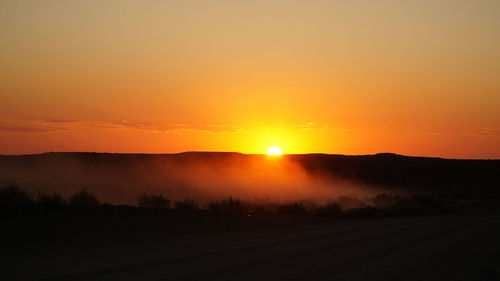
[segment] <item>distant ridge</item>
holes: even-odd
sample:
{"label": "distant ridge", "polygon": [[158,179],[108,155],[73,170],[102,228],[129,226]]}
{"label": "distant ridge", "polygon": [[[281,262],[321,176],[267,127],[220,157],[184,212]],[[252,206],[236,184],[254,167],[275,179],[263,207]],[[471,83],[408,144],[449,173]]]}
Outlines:
{"label": "distant ridge", "polygon": [[[71,152],[63,151],[58,152],[56,151],[49,151],[49,152],[26,154],[0,154],[0,157],[28,156],[47,155],[119,155],[123,155],[158,156],[185,155],[261,155],[265,155],[264,153],[260,154],[252,154],[228,151],[187,151],[175,153],[125,153],[78,151]],[[470,160],[474,161],[479,160],[496,161],[500,161],[500,159],[482,158],[446,158],[434,156],[425,156],[405,155],[389,152],[380,152],[382,153],[370,154],[362,154],[356,155],[340,154],[318,153],[288,154],[284,154],[284,156],[321,156],[344,157],[369,157],[392,158],[413,158],[432,159],[455,160]]]}
{"label": "distant ridge", "polygon": [[[311,174],[326,176],[369,185],[414,189],[445,190],[470,189],[500,189],[500,160],[486,160],[468,159],[464,160],[408,156],[391,153],[379,153],[372,155],[304,154],[295,154],[283,155],[282,159],[294,162]],[[108,170],[126,174],[132,172],[135,166],[147,170],[164,161],[180,165],[191,164],[210,164],[239,165],[248,161],[268,157],[260,154],[244,154],[236,152],[198,152],[194,151],[172,154],[150,154],[79,152],[51,152],[40,154],[12,155],[0,155],[0,184],[5,183],[6,171],[42,170],[49,165],[55,166],[63,172],[68,162],[78,163],[79,167],[84,167],[88,173],[100,173],[93,167],[104,167]]]}

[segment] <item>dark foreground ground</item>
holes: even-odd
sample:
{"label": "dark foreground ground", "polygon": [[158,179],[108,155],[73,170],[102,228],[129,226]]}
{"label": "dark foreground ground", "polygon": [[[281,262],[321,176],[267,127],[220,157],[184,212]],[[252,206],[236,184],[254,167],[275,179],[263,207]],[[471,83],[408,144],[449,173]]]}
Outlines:
{"label": "dark foreground ground", "polygon": [[367,220],[331,220],[271,215],[265,218],[247,217],[217,217],[201,213],[190,214],[100,213],[83,212],[2,218],[2,280],[500,280],[500,213],[495,202],[469,207],[460,213],[437,216],[371,219]]}

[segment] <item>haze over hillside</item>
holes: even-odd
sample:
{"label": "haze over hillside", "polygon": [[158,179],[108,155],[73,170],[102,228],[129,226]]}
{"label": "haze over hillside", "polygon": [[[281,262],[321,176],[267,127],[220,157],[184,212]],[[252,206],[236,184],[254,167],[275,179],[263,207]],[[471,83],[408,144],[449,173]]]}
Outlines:
{"label": "haze over hillside", "polygon": [[500,169],[500,160],[458,160],[418,157],[410,157],[392,154],[384,154],[356,156],[317,154],[287,155],[276,157],[220,152],[189,152],[177,154],[118,154],[96,153],[50,153],[30,155],[0,156],[0,186],[15,184],[29,191],[58,192],[66,196],[84,188],[97,194],[103,201],[115,204],[136,204],[139,196],[144,192],[158,193],[173,199],[191,198],[202,203],[208,200],[224,198],[230,196],[248,200],[255,199],[277,201],[306,200],[326,200],[340,196],[364,197],[387,191],[393,192],[406,191],[463,192],[490,192],[500,189],[500,181],[497,174]]}

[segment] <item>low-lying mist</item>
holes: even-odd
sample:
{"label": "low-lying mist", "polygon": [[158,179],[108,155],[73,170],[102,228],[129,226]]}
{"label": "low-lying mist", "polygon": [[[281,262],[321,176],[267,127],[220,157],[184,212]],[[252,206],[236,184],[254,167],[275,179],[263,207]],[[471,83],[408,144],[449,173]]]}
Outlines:
{"label": "low-lying mist", "polygon": [[117,205],[137,205],[137,199],[144,193],[160,194],[172,200],[192,199],[202,206],[211,201],[231,197],[247,201],[272,202],[312,201],[321,204],[343,196],[352,197],[361,199],[371,197],[384,191],[379,188],[364,186],[317,172],[313,173],[306,171],[300,164],[286,156],[274,157],[263,155],[246,155],[234,153],[187,153],[172,155],[153,155],[73,153],[55,153],[21,157],[10,161],[3,160],[0,164],[0,185],[14,184],[32,193],[41,192],[48,193],[55,192],[68,196],[84,188],[96,194],[101,201]]}

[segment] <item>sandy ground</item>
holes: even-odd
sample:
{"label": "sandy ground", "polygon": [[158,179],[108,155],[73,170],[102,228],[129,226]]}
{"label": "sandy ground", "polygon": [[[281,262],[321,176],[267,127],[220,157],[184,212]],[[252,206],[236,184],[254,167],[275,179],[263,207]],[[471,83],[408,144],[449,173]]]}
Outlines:
{"label": "sandy ground", "polygon": [[[105,233],[99,243],[86,243],[89,234],[78,230],[79,235],[45,238],[31,244],[23,237],[25,247],[13,245],[20,242],[4,240],[10,250],[2,254],[3,273],[7,280],[500,280],[500,216],[471,213],[459,215],[344,221],[314,221],[278,226],[263,226],[231,230],[178,234],[167,232],[128,235],[126,226],[119,234]],[[44,230],[31,230],[36,238],[36,232]]]}

